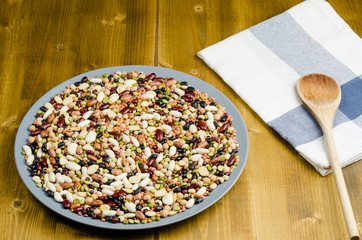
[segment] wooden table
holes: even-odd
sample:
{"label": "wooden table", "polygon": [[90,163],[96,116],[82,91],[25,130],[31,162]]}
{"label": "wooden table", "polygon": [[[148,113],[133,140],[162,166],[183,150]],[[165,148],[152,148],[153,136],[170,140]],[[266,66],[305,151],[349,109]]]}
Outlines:
{"label": "wooden table", "polygon": [[[289,145],[275,132],[271,129],[203,62],[195,55],[199,50],[280,13],[297,4],[301,0],[206,1],[196,0],[170,1],[162,0],[108,1],[62,1],[8,0],[0,2],[0,67],[1,71],[0,92],[1,104],[0,127],[1,171],[0,178],[0,239],[156,239],[348,239],[347,232],[332,175],[323,178]],[[20,179],[14,161],[13,147],[17,129],[24,115],[39,97],[58,84],[78,74],[99,68],[131,64],[151,65],[175,69],[201,78],[219,89],[233,101],[245,120],[249,131],[250,151],[245,169],[234,187],[218,202],[200,214],[180,223],[154,230],[128,232],[104,231],[72,222],[50,211],[32,196]],[[344,168],[345,176],[359,229],[362,234],[362,174],[362,161]],[[345,21],[361,36],[362,32],[362,2],[358,0],[329,0],[331,4]]]}

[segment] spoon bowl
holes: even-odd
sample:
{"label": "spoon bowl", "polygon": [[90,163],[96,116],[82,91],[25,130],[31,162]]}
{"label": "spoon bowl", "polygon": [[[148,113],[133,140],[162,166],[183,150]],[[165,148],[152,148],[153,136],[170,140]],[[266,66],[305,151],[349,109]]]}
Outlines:
{"label": "spoon bowl", "polygon": [[334,140],[332,129],[335,115],[341,100],[341,90],[337,81],[331,77],[323,74],[313,73],[301,77],[297,83],[297,91],[301,100],[307,108],[315,117],[321,127],[323,132],[328,153],[329,162],[332,168],[338,192],[350,238],[354,240],[359,239],[359,235],[348,193],[342,171],[340,165],[339,159]]}

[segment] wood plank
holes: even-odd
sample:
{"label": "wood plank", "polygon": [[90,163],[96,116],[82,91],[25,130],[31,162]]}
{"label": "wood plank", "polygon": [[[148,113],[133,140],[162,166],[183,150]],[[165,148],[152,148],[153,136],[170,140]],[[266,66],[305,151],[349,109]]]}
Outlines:
{"label": "wood plank", "polygon": [[[269,128],[262,121],[237,95],[233,90],[229,87],[195,55],[198,51],[210,45],[218,42],[238,32],[283,12],[301,1],[226,1],[172,1],[160,0],[159,53],[158,65],[182,71],[200,78],[216,87],[233,101],[245,120],[249,131],[250,151],[245,170],[236,184],[220,201],[200,214],[190,219],[160,230],[160,239],[302,239],[347,239],[347,233],[332,174],[323,178],[289,145],[276,133]],[[356,211],[357,221],[361,218],[359,205],[360,191],[362,182],[356,178],[362,164],[358,163],[348,167],[343,171],[356,173],[347,176],[346,180],[354,190],[351,196]],[[348,4],[342,1],[330,1],[338,12],[343,12],[345,16],[354,13],[346,20],[361,33],[358,23],[358,11],[354,8],[361,5],[356,0]]]}
{"label": "wood plank", "polygon": [[[2,153],[1,159],[0,178],[1,203],[0,208],[0,229],[2,233],[0,239],[109,239],[120,233],[116,231],[103,231],[72,222],[52,212],[36,200],[26,188],[19,177],[14,162],[13,147],[16,131],[24,115],[35,101],[53,87],[70,78],[84,72],[103,67],[134,64],[154,65],[156,14],[156,1],[140,0],[129,2],[125,1],[1,1],[0,6],[0,67],[2,74],[0,98],[2,103],[0,119],[0,149]],[[154,230],[149,231],[127,232],[121,235],[129,239],[154,239]]]}

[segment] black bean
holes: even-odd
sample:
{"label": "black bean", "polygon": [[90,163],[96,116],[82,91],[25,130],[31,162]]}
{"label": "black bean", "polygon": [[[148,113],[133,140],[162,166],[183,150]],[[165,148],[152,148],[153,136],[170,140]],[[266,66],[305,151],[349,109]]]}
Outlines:
{"label": "black bean", "polygon": [[183,157],[182,156],[178,156],[174,159],[177,161],[183,160],[182,159]]}
{"label": "black bean", "polygon": [[172,137],[168,137],[170,138],[168,139],[172,141],[176,139],[175,136],[171,136]]}
{"label": "black bean", "polygon": [[181,187],[180,185],[181,190],[188,189],[190,187],[186,185],[182,185]]}
{"label": "black bean", "polygon": [[104,168],[103,169],[106,167],[105,163],[102,162],[98,164],[100,168]]}
{"label": "black bean", "polygon": [[158,105],[162,108],[165,108],[166,107],[166,103],[163,102]]}
{"label": "black bean", "polygon": [[186,201],[190,200],[190,197],[186,197],[185,199]]}
{"label": "black bean", "polygon": [[223,147],[222,147],[218,149],[218,153],[220,154],[224,152],[225,148]]}
{"label": "black bean", "polygon": [[80,160],[78,164],[82,167],[85,165],[85,162],[81,160],[81,162]]}
{"label": "black bean", "polygon": [[189,130],[190,125],[191,125],[189,121],[188,123],[186,123],[183,127],[184,130]]}
{"label": "black bean", "polygon": [[58,144],[58,148],[60,148],[64,146],[65,146],[65,142],[61,142]]}
{"label": "black bean", "polygon": [[220,177],[224,175],[224,172],[220,171],[217,170],[215,173],[216,176],[220,176]]}
{"label": "black bean", "polygon": [[211,102],[210,105],[211,106],[216,106],[216,103],[215,102]]}
{"label": "black bean", "polygon": [[158,206],[157,206],[153,209],[157,212],[158,212],[164,209],[162,208],[164,207]]}
{"label": "black bean", "polygon": [[181,192],[182,189],[180,188],[174,188],[173,191],[175,193]]}
{"label": "black bean", "polygon": [[107,216],[106,215],[105,220],[111,222],[112,221],[112,217],[111,216]]}
{"label": "black bean", "polygon": [[101,128],[101,125],[98,124],[94,126],[94,130],[95,129],[97,130]]}
{"label": "black bean", "polygon": [[207,136],[206,139],[206,140],[209,144],[212,140],[210,136]]}
{"label": "black bean", "polygon": [[81,83],[85,83],[88,79],[85,75],[81,80]]}
{"label": "black bean", "polygon": [[191,103],[191,105],[192,107],[197,108],[198,107],[198,103],[195,101]]}
{"label": "black bean", "polygon": [[169,188],[172,189],[176,187],[176,184],[173,184],[169,185]]}
{"label": "black bean", "polygon": [[183,80],[180,84],[183,86],[187,86],[188,84],[188,82],[184,81]]}
{"label": "black bean", "polygon": [[224,116],[220,118],[221,123],[222,122],[226,122],[227,118],[228,117]]}
{"label": "black bean", "polygon": [[133,176],[132,172],[131,172],[127,174],[127,178],[129,178]]}
{"label": "black bean", "polygon": [[140,81],[142,83],[146,82],[145,81],[145,79],[143,78],[138,78],[137,82],[138,81]]}
{"label": "black bean", "polygon": [[201,197],[199,197],[195,199],[195,204],[199,204],[199,203],[203,202],[204,199]]}
{"label": "black bean", "polygon": [[157,155],[155,154],[153,154],[149,157],[152,158],[157,158]]}
{"label": "black bean", "polygon": [[76,86],[78,86],[82,83],[80,82],[75,82],[74,85]]}
{"label": "black bean", "polygon": [[88,184],[88,186],[90,189],[94,189],[94,186],[92,184]]}
{"label": "black bean", "polygon": [[194,164],[193,163],[189,163],[189,170],[194,170],[195,168]]}
{"label": "black bean", "polygon": [[195,90],[195,88],[190,86],[191,87],[189,87],[184,91],[189,92],[194,92]]}
{"label": "black bean", "polygon": [[54,194],[51,190],[47,190],[49,191],[46,191],[47,196],[52,197],[54,196]]}
{"label": "black bean", "polygon": [[96,164],[97,164],[96,161],[91,160],[89,161],[88,162],[88,166],[90,166]]}
{"label": "black bean", "polygon": [[101,138],[103,134],[102,132],[101,132],[97,134],[96,138]]}
{"label": "black bean", "polygon": [[43,107],[40,107],[40,110],[44,112],[47,112],[48,110],[45,106],[41,106]]}
{"label": "black bean", "polygon": [[178,148],[177,151],[182,154],[186,152],[186,149],[180,148]]}
{"label": "black bean", "polygon": [[38,171],[37,169],[32,169],[30,172],[31,176],[36,176]]}
{"label": "black bean", "polygon": [[219,127],[219,126],[215,121],[214,124],[215,128]]}
{"label": "black bean", "polygon": [[134,194],[137,194],[141,192],[142,190],[142,188],[140,187],[138,188],[134,191]]}
{"label": "black bean", "polygon": [[197,174],[196,173],[192,173],[192,179],[197,179]]}
{"label": "black bean", "polygon": [[205,109],[206,105],[205,101],[200,101],[200,105],[203,109],[204,107]]}
{"label": "black bean", "polygon": [[142,209],[142,206],[139,202],[136,206],[136,210],[139,211]]}
{"label": "black bean", "polygon": [[157,89],[153,91],[157,94],[160,94],[161,92],[161,90],[159,89]]}
{"label": "black bean", "polygon": [[93,214],[93,210],[92,209],[88,207],[86,210],[86,214],[89,216],[92,216]]}
{"label": "black bean", "polygon": [[46,153],[47,152],[48,152],[46,147],[45,144],[41,147],[42,152]]}

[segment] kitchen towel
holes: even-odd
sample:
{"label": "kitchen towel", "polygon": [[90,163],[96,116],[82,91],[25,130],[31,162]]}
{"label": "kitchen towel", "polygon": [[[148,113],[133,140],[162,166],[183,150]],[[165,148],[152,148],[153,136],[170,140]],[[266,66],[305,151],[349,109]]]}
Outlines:
{"label": "kitchen towel", "polygon": [[310,73],[323,73],[331,76],[337,80],[341,86],[342,94],[342,99],[334,121],[333,133],[335,137],[337,149],[342,167],[362,159],[362,40],[341,18],[325,0],[306,0],[283,13],[232,36],[220,42],[201,50],[198,54],[229,86],[271,127],[293,146],[307,161],[312,164],[321,175],[327,175],[331,171],[323,139],[323,134],[318,124],[314,118],[302,104],[298,97],[296,89],[296,83],[301,76]]}

